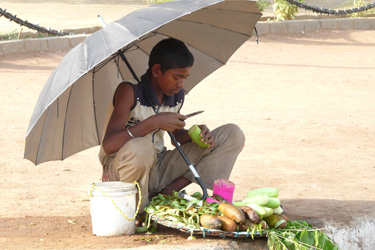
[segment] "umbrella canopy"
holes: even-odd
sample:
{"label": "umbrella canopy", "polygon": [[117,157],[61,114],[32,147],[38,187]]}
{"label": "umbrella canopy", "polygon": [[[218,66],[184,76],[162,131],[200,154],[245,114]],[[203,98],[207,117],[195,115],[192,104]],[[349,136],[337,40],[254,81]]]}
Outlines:
{"label": "umbrella canopy", "polygon": [[87,37],[85,41],[73,48],[64,58],[48,79],[39,97],[26,134],[25,153],[24,157],[36,164],[53,160],[62,160],[78,152],[100,144],[104,135],[106,113],[108,104],[112,99],[115,89],[121,81],[135,79],[119,55],[123,53],[130,63],[136,75],[141,76],[148,69],[148,57],[154,45],[161,40],[170,37],[184,41],[196,59],[190,76],[185,82],[184,89],[186,93],[207,76],[226,63],[233,53],[245,42],[251,37],[255,25],[261,15],[255,1],[239,0],[182,0],[159,4],[132,12],[123,18],[111,23],[99,31]]}

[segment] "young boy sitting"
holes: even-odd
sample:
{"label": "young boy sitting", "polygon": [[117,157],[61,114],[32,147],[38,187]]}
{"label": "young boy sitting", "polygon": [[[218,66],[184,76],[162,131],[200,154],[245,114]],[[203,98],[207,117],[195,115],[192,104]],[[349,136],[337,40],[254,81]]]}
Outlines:
{"label": "young boy sitting", "polygon": [[[199,125],[202,131],[201,135],[209,146],[205,149],[192,142],[185,128],[185,116],[179,113],[184,102],[184,80],[189,76],[194,60],[193,56],[183,42],[171,38],[160,41],[152,50],[149,59],[149,69],[141,78],[141,84],[133,84],[129,82],[124,82],[119,85],[115,93],[113,101],[113,110],[108,123],[99,156],[101,162],[103,166],[103,181],[120,181],[131,183],[136,180],[140,184],[142,195],[141,210],[148,204],[149,198],[159,193],[170,195],[173,190],[178,191],[196,181],[194,176],[177,149],[167,151],[164,145],[163,136],[165,131],[171,132],[180,144],[189,161],[193,164],[207,188],[212,189],[215,179],[228,179],[238,155],[243,148],[245,139],[242,131],[237,125],[231,124],[224,125],[211,131],[204,125]],[[145,91],[160,113],[155,113],[143,91]]]}

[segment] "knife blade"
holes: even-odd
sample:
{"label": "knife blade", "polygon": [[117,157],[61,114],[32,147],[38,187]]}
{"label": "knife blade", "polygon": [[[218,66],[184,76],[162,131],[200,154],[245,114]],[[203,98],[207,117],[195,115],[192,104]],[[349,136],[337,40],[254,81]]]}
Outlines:
{"label": "knife blade", "polygon": [[198,111],[185,115],[188,119],[189,118],[196,115],[203,113],[205,111]]}

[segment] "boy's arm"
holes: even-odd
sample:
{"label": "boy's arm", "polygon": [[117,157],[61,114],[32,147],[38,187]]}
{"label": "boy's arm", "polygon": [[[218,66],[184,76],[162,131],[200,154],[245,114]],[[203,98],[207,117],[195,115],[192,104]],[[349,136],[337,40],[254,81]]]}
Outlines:
{"label": "boy's arm", "polygon": [[[134,92],[132,86],[128,84],[121,84],[116,91],[114,109],[111,116],[107,126],[106,132],[103,141],[103,148],[106,154],[111,154],[118,151],[126,142],[132,139],[128,132],[124,127],[129,116],[130,110],[134,102]],[[130,133],[135,133],[132,128]]]}
{"label": "boy's arm", "polygon": [[[129,117],[130,110],[134,102],[134,92],[132,86],[128,84],[121,84],[118,88],[116,93],[114,109],[108,124],[103,142],[103,148],[106,154],[111,154],[116,152],[127,142],[132,138],[128,132],[124,127]],[[129,130],[134,137],[142,137],[157,129],[161,129],[167,131],[179,130],[185,126],[185,121],[186,117],[182,115],[174,113],[166,112],[151,116],[138,124],[131,127]]]}
{"label": "boy's arm", "polygon": [[[192,141],[189,135],[188,134],[188,130],[187,130],[183,128],[182,129],[173,131],[172,133],[176,139],[180,144],[180,145],[184,145],[184,144]],[[173,141],[171,141],[172,143],[173,146]]]}

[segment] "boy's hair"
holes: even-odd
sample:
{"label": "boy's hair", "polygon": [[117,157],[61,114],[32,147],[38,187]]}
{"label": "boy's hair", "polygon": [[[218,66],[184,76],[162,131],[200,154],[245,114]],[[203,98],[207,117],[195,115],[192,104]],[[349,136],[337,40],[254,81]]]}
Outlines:
{"label": "boy's hair", "polygon": [[178,68],[184,68],[192,66],[194,62],[194,58],[192,54],[188,49],[186,45],[181,41],[173,38],[169,38],[161,41],[154,46],[150,54],[149,59],[149,69],[155,64],[161,64],[161,70],[163,74],[169,69]]}

